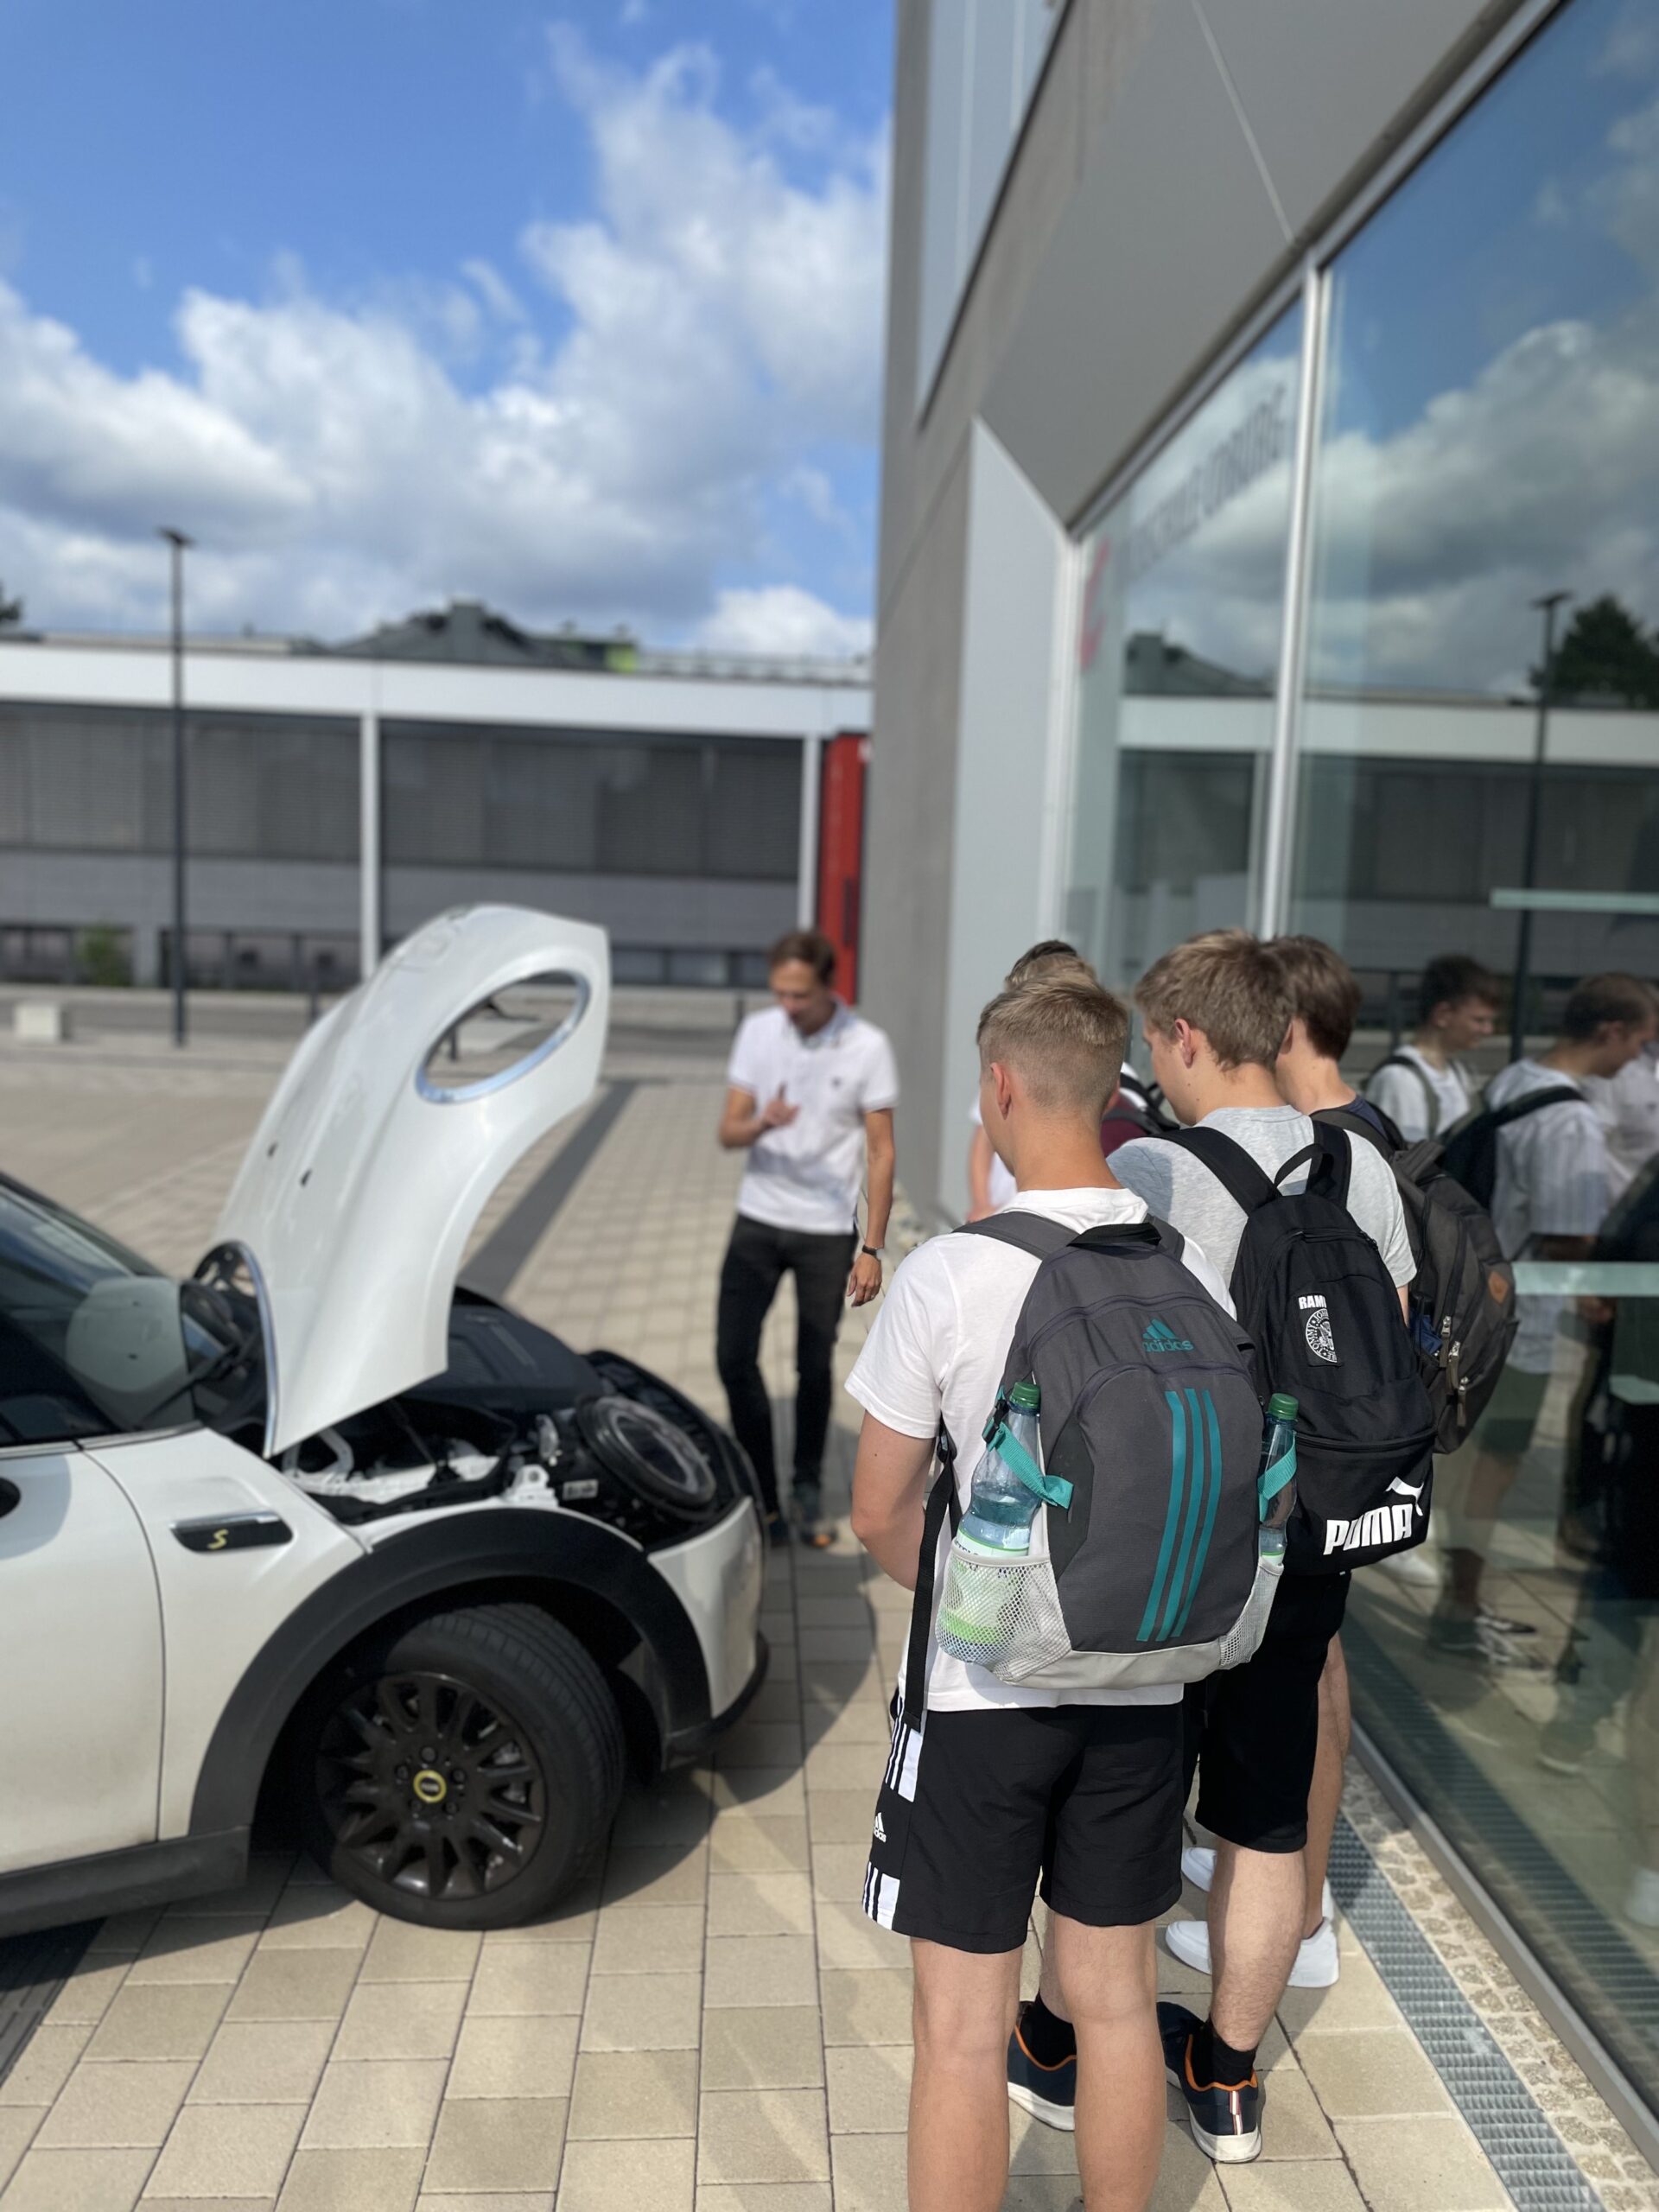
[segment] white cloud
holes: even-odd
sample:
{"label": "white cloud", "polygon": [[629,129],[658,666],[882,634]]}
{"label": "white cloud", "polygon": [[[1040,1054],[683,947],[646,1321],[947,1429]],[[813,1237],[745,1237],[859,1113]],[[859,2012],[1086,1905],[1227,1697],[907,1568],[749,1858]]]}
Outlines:
{"label": "white cloud", "polygon": [[390,281],[353,302],[322,299],[289,258],[260,300],[188,290],[174,319],[181,365],[118,374],[0,281],[0,575],[27,594],[31,620],[154,624],[162,582],[153,528],[172,521],[197,537],[190,591],[196,619],[340,635],[448,594],[483,595],[526,621],[626,619],[659,637],[711,621],[772,627],[782,639],[868,632],[795,587],[766,612],[716,588],[722,572],[753,573],[767,553],[767,501],[779,494],[821,516],[835,507],[827,450],[874,442],[884,241],[885,148],[837,149],[809,187],[779,171],[761,127],[741,133],[717,111],[718,71],[705,48],[679,48],[639,74],[600,67],[570,32],[554,33],[558,86],[591,141],[596,176],[592,213],[584,222],[530,224],[519,241],[526,268],[559,303],[537,314],[482,254],[463,261],[454,280]]}
{"label": "white cloud", "polygon": [[868,653],[873,639],[871,621],[839,613],[821,599],[798,586],[780,585],[751,588],[724,588],[719,593],[715,610],[698,625],[695,642],[715,651],[834,657]]}

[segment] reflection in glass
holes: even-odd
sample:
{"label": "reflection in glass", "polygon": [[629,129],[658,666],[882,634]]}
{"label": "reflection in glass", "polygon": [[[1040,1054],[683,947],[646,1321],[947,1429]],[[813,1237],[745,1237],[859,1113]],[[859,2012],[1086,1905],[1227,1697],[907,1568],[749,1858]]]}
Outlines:
{"label": "reflection in glass", "polygon": [[1252,902],[1256,832],[1271,739],[1300,370],[1300,306],[1282,318],[1103,519],[1084,545],[1072,816],[1065,929],[1109,982],[1126,988],[1168,944],[1200,928],[1245,922]]}
{"label": "reflection in glass", "polygon": [[[1312,576],[1291,925],[1332,941],[1374,988],[1408,1001],[1430,957],[1466,953],[1505,978],[1514,974],[1531,778],[1541,779],[1532,967],[1553,1013],[1574,980],[1598,970],[1659,971],[1659,44],[1652,6],[1573,0],[1339,256],[1330,274],[1330,327],[1313,490]],[[1609,1154],[1583,1102],[1555,1106],[1502,1136],[1494,1216],[1530,1295],[1500,1389],[1474,1438],[1439,1465],[1431,1544],[1403,1563],[1357,1576],[1344,1634],[1359,1720],[1643,2093],[1659,2098],[1659,1095],[1650,1059],[1596,1071],[1563,1046],[1505,1072],[1502,1090],[1574,1077],[1617,1141]],[[1525,1274],[1584,1254],[1626,1268],[1580,1298],[1572,1278]],[[1543,666],[1539,598],[1569,592],[1552,664]]]}
{"label": "reflection in glass", "polygon": [[[1540,683],[1550,693],[1535,887],[1559,896],[1535,920],[1531,968],[1556,988],[1599,968],[1659,970],[1659,918],[1617,900],[1659,889],[1659,49],[1651,10],[1621,0],[1574,0],[1334,264],[1313,507],[1313,565],[1293,926],[1329,938],[1362,972],[1411,977],[1437,952],[1467,951],[1503,976],[1514,969],[1518,918],[1491,894],[1521,890]],[[1543,669],[1537,599],[1568,591],[1554,666]]]}

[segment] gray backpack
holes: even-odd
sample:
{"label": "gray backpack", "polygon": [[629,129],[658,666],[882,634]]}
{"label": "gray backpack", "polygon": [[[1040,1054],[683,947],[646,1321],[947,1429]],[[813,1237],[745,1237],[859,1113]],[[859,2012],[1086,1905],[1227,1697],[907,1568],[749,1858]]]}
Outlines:
{"label": "gray backpack", "polygon": [[939,1540],[947,1516],[953,1534],[960,1519],[953,1440],[941,1426],[937,1471],[927,1499],[905,1682],[906,1721],[922,1725],[931,1630],[944,1649],[1010,1684],[1060,1693],[1189,1682],[1249,1660],[1260,1643],[1282,1567],[1282,1536],[1263,1529],[1269,1497],[1294,1477],[1294,1461],[1258,1481],[1264,1427],[1249,1340],[1182,1263],[1183,1239],[1158,1220],[1077,1231],[1029,1212],[988,1216],[959,1231],[1003,1241],[1040,1262],[1016,1325],[998,1397],[984,1428],[989,1440],[1007,1410],[1007,1391],[1027,1377],[1039,1383],[1046,1544],[1010,1562],[966,1562],[953,1546],[936,1631],[932,1604]]}

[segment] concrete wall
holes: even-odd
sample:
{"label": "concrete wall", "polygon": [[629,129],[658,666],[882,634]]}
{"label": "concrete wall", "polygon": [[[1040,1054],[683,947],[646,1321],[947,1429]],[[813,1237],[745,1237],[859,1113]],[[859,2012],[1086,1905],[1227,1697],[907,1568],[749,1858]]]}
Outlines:
{"label": "concrete wall", "polygon": [[930,395],[917,407],[917,328],[927,77],[928,0],[898,0],[887,384],[866,927],[866,1005],[893,1032],[905,1085],[899,1174],[918,1205],[947,1212],[959,1201],[963,1040],[970,1002],[993,982],[1005,943],[1053,925],[1046,880],[1031,908],[1001,885],[990,907],[976,894],[1009,830],[1008,799],[1053,774],[1063,756],[1065,567],[1056,541],[1259,304],[1293,273],[1307,247],[1520,3],[1514,0],[1070,0]]}

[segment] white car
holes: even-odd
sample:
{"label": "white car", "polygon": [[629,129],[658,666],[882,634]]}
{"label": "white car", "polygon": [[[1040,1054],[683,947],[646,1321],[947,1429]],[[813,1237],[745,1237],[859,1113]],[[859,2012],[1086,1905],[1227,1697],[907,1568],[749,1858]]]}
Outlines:
{"label": "white car", "polygon": [[[485,906],[442,917],[410,938],[307,1034],[274,1094],[196,1276],[181,1285],[41,1197],[0,1178],[0,1653],[7,1786],[0,1793],[0,1936],[237,1885],[262,1795],[299,1819],[311,1848],[338,1879],[378,1909],[429,1926],[499,1928],[544,1911],[589,1866],[614,1815],[629,1757],[648,1770],[696,1754],[742,1710],[764,1675],[762,1541],[752,1471],[734,1441],[671,1387],[615,1354],[584,1354],[455,1281],[469,1233],[507,1168],[595,1088],[608,1014],[608,959],[602,931],[518,909]],[[448,1069],[441,1047],[469,1013],[555,978],[570,1009],[513,1061],[476,1080]]]}

